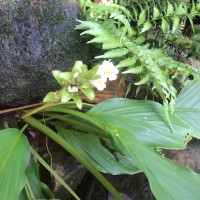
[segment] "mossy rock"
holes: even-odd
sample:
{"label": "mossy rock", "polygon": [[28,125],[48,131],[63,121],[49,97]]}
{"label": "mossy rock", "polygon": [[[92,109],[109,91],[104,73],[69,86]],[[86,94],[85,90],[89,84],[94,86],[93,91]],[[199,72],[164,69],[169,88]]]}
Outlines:
{"label": "mossy rock", "polygon": [[74,29],[77,22],[76,19],[80,17],[80,9],[76,0],[20,0],[16,1],[10,0],[1,0],[0,3],[0,83],[0,106],[3,107],[18,106],[40,101],[50,91],[54,91],[59,87],[55,81],[51,73],[52,69],[69,70],[73,67],[75,60],[81,60],[87,63],[90,59],[91,55],[86,42],[81,39],[78,31]]}

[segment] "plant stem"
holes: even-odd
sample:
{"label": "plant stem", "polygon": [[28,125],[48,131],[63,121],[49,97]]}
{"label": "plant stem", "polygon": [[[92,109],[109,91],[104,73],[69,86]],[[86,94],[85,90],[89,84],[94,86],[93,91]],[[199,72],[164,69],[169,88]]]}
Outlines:
{"label": "plant stem", "polygon": [[53,107],[57,105],[54,104],[44,105],[30,112],[23,115],[22,118],[24,120],[31,115],[41,111],[46,112],[57,112],[70,114],[81,118],[88,121],[96,126],[102,130],[102,133],[99,135],[102,137],[106,137],[107,139],[108,135],[106,133],[107,130],[106,130],[105,126],[101,124],[101,123],[96,120],[95,120],[90,116],[86,114],[88,113],[83,113],[79,111],[74,110],[65,108]]}
{"label": "plant stem", "polygon": [[[45,112],[44,115],[48,117],[50,118],[48,119],[57,119],[57,120],[69,123],[75,127],[77,130],[77,126],[78,126],[78,130],[87,130],[87,132],[91,132],[95,134],[101,136],[99,137],[104,137],[104,134],[102,134],[102,129],[101,131],[98,127],[94,127],[89,125],[88,124],[81,121],[79,121],[75,118],[74,120],[71,116],[72,115],[64,115],[53,113]],[[45,121],[47,121],[46,118]]]}
{"label": "plant stem", "polygon": [[[65,105],[76,104],[72,101],[70,101],[66,103],[60,103],[62,102],[58,103],[46,103],[43,105],[39,107],[28,112],[25,112],[27,113],[23,115],[23,118],[26,118],[32,115],[42,111],[48,108],[55,107],[62,105]],[[83,104],[84,106],[93,107],[93,106],[92,104],[84,103]]]}
{"label": "plant stem", "polygon": [[0,113],[1,114],[12,112],[13,112],[26,109],[29,108],[39,106],[43,104],[44,103],[36,103],[38,104],[33,104],[25,106],[14,108],[7,109],[5,110],[1,110]]}
{"label": "plant stem", "polygon": [[74,192],[65,182],[50,166],[43,160],[45,159],[41,159],[43,158],[32,148],[31,147],[31,152],[35,157],[48,171],[62,184],[72,195],[76,200],[80,200],[80,199]]}
{"label": "plant stem", "polygon": [[29,118],[24,118],[24,121],[29,124],[41,131],[49,137],[66,150],[73,156],[89,170],[99,181],[113,196],[116,200],[123,200],[119,193],[118,192],[104,176],[98,171],[87,161],[70,145],[61,137],[48,127],[47,127],[43,124],[34,118],[32,117],[27,117]]}
{"label": "plant stem", "polygon": [[32,191],[29,183],[28,180],[26,180],[25,189],[27,195],[29,199],[30,200],[35,200],[36,199],[33,192]]}
{"label": "plant stem", "polygon": [[56,108],[48,108],[50,109],[45,109],[45,111],[59,112],[64,113],[70,114],[81,118],[90,122],[95,125],[99,128],[104,131],[107,131],[104,125],[103,125],[99,122],[96,120],[95,120],[90,116],[86,113],[84,113],[74,110],[70,109]]}

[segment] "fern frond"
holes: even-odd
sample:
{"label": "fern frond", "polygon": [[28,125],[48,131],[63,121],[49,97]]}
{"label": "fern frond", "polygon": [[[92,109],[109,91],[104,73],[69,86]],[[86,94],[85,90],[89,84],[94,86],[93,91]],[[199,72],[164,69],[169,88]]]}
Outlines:
{"label": "fern frond", "polygon": [[116,28],[113,21],[111,20],[106,20],[105,22],[101,24],[96,22],[90,22],[92,23],[79,21],[82,24],[77,25],[76,28],[77,29],[81,29],[86,30],[82,32],[81,35],[88,34],[94,36],[94,38],[87,43],[102,43],[102,48],[105,49],[110,49],[114,48],[123,47],[122,43],[121,42],[121,38],[123,34],[122,35],[122,30]]}
{"label": "fern frond", "polygon": [[141,32],[142,33],[146,31],[151,30],[149,29],[153,26],[152,25],[148,20],[147,22],[144,23],[146,24],[144,24],[142,29]]}
{"label": "fern frond", "polygon": [[81,33],[81,35],[88,34],[88,35],[97,36],[95,37],[101,36],[103,39],[104,36],[107,37],[107,35],[109,32],[107,30],[98,28],[98,25],[97,27],[87,30]]}
{"label": "fern frond", "polygon": [[104,43],[109,41],[108,38],[109,37],[98,36],[100,37],[95,37],[95,38],[87,42],[88,43]]}
{"label": "fern frond", "polygon": [[109,51],[104,54],[100,56],[94,57],[97,58],[112,58],[121,57],[127,54],[128,53],[128,49],[126,48],[119,48],[117,49],[116,49]]}
{"label": "fern frond", "polygon": [[183,3],[180,3],[178,7],[178,9],[176,9],[175,13],[176,11],[176,15],[183,15],[181,16],[187,15],[187,7],[185,7]]}
{"label": "fern frond", "polygon": [[168,1],[167,2],[167,9],[165,6],[164,8],[160,10],[158,9],[159,5],[158,2],[156,5],[154,2],[154,6],[150,6],[150,3],[145,2],[139,14],[139,18],[137,22],[138,27],[140,28],[139,32],[142,33],[150,30],[150,27],[154,27],[156,28],[159,26],[164,33],[169,33],[167,32],[172,31],[173,34],[178,33],[181,27],[181,22],[188,18],[192,26],[193,26],[192,19],[200,14],[198,7],[198,4],[193,2],[192,0],[192,4],[188,4],[181,2],[178,4],[171,5],[173,4]]}
{"label": "fern frond", "polygon": [[153,11],[153,20],[155,20],[159,18],[160,14],[160,12],[158,8],[154,6]]}
{"label": "fern frond", "polygon": [[135,83],[135,85],[141,85],[146,84],[149,80],[150,79],[150,75],[148,73],[144,76],[143,76],[139,82]]}
{"label": "fern frond", "polygon": [[134,34],[135,32],[133,30],[130,25],[129,21],[127,20],[125,15],[123,15],[120,13],[116,11],[115,12],[111,14],[110,18],[113,18],[120,21],[123,25],[124,24],[125,27],[127,31],[129,36],[135,35]]}
{"label": "fern frond", "polygon": [[133,7],[133,9],[132,7],[133,11],[134,17],[133,17],[135,21],[138,20],[139,14],[136,8]]}
{"label": "fern frond", "polygon": [[143,25],[146,21],[146,10],[145,9],[143,10],[142,11],[139,16],[138,25],[139,26]]}
{"label": "fern frond", "polygon": [[113,48],[114,50],[114,48],[123,47],[123,45],[120,40],[119,40],[115,38],[115,39],[111,37],[110,36],[110,40],[109,37],[107,41],[103,43],[102,48],[105,50]]}
{"label": "fern frond", "polygon": [[[136,75],[138,82],[134,85],[140,85],[153,83],[152,91],[161,97],[163,101],[167,117],[169,121],[169,108],[172,112],[176,98],[176,90],[173,84],[175,79],[181,74],[184,79],[191,74],[195,78],[200,79],[200,71],[196,69],[192,66],[175,60],[171,57],[167,56],[166,47],[173,43],[175,46],[182,46],[185,48],[191,49],[194,42],[199,44],[200,42],[188,39],[181,33],[182,23],[188,18],[194,30],[193,18],[200,15],[200,0],[194,1],[191,3],[180,1],[164,0],[160,4],[155,1],[142,1],[121,0],[132,12],[128,11],[125,7],[112,3],[108,5],[88,3],[86,10],[91,12],[88,22],[78,21],[81,23],[75,28],[83,30],[83,34],[88,34],[94,36],[88,43],[97,43],[101,44],[104,50],[104,54],[95,58],[112,58],[116,63],[118,68],[122,68],[123,74],[130,73]],[[171,46],[170,51],[175,47]],[[196,50],[199,52],[200,48]],[[156,44],[153,46],[153,42]],[[159,44],[161,49],[159,49]]]}
{"label": "fern frond", "polygon": [[167,16],[173,16],[174,14],[174,8],[172,4],[168,1],[167,14]]}
{"label": "fern frond", "polygon": [[174,17],[173,20],[173,24],[172,33],[175,33],[179,30],[180,26],[180,18],[178,17]]}
{"label": "fern frond", "polygon": [[145,69],[143,65],[139,66],[133,67],[123,72],[123,74],[129,74],[127,73],[136,74],[140,74],[145,71],[143,70]]}
{"label": "fern frond", "polygon": [[[82,30],[86,30],[91,29],[92,30],[97,29],[102,26],[99,24],[99,23],[91,21],[86,21],[76,20],[80,23],[77,25],[76,25],[75,29]],[[81,34],[83,34],[82,32]]]}
{"label": "fern frond", "polygon": [[136,58],[135,57],[132,57],[128,58],[124,60],[120,61],[120,63],[115,67],[120,68],[131,66],[134,64],[135,64],[136,60]]}
{"label": "fern frond", "polygon": [[163,32],[166,33],[169,29],[169,24],[167,20],[163,17],[162,19],[162,23],[161,27]]}

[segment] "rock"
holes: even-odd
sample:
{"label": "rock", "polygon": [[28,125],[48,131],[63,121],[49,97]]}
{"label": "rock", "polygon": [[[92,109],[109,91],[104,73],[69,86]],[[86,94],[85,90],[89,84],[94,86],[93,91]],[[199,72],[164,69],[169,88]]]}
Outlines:
{"label": "rock", "polygon": [[[120,193],[120,194],[124,200],[131,200],[133,199],[129,199],[131,198],[129,197],[125,194],[124,193]],[[115,200],[115,199],[109,192],[108,196],[108,200]]]}
{"label": "rock", "polygon": [[[117,190],[121,193],[124,200],[129,198],[133,200],[155,200],[155,198],[151,191],[148,180],[144,173],[140,173],[133,175],[105,175],[106,177]],[[200,140],[194,139],[187,144],[186,149],[180,150],[163,150],[163,152],[167,158],[183,165],[189,167],[199,174],[200,172]],[[77,192],[81,198],[87,200],[94,199],[99,200],[112,199],[112,198],[105,189],[91,174],[87,175],[83,181],[78,188]]]}
{"label": "rock", "polygon": [[[87,172],[87,169],[82,165],[73,157],[56,143],[50,139],[46,139],[46,137],[41,138],[41,135],[36,137],[34,142],[32,139],[31,143],[34,148],[38,149],[38,152],[48,164],[52,166],[53,170],[69,185],[71,189],[75,191],[78,187]],[[72,196],[55,177],[50,174],[44,167],[40,166],[40,173],[41,181],[48,185],[51,189],[56,199],[65,200],[69,199],[72,197],[74,199]],[[36,144],[36,140],[39,140],[40,144]],[[44,136],[42,133],[41,134]]]}
{"label": "rock", "polygon": [[1,0],[0,3],[0,84],[0,107],[18,106],[40,101],[50,91],[55,91],[58,87],[51,73],[52,69],[69,70],[73,67],[75,60],[81,60],[84,62],[90,60],[90,54],[88,47],[80,37],[78,31],[73,29],[77,23],[75,19],[80,18],[79,6],[76,0],[39,0]]}
{"label": "rock", "polygon": [[180,164],[188,167],[195,171],[195,172],[199,174],[200,172],[200,140],[196,139],[193,139],[188,143],[186,148],[182,150],[163,150],[163,152],[167,158],[176,162],[180,163]]}
{"label": "rock", "polygon": [[[124,200],[155,200],[155,198],[152,193],[149,185],[147,177],[142,173],[138,173],[140,174],[130,175],[111,175],[105,174],[105,176],[109,181],[117,190],[119,192],[120,192]],[[107,200],[112,199],[111,195],[106,190],[91,174],[87,174],[85,178],[79,186],[76,192],[81,199],[88,200]]]}

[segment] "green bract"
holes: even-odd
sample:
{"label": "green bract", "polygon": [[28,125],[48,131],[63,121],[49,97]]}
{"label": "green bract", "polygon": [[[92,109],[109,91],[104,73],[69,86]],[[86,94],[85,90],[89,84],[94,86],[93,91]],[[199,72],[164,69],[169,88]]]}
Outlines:
{"label": "green bract", "polygon": [[82,61],[76,61],[74,66],[71,72],[63,72],[56,70],[52,71],[54,77],[62,88],[58,91],[53,92],[49,92],[45,97],[43,101],[44,102],[60,102],[58,101],[65,103],[72,99],[76,104],[78,108],[82,109],[82,101],[80,97],[79,90],[91,100],[95,99],[95,94],[93,90],[93,86],[88,81],[99,77],[95,75],[96,71],[97,73],[98,67],[93,68],[92,70],[88,70],[87,66],[82,63]]}
{"label": "green bract", "polygon": [[[87,65],[83,64],[82,61],[76,61],[74,67],[73,67],[71,72],[63,72],[56,70],[52,72],[54,77],[62,88],[60,90],[53,92],[49,92],[45,97],[43,101],[44,102],[60,102],[65,103],[72,99],[80,110],[82,107],[82,100],[79,93],[80,91],[90,100],[94,100],[95,96],[95,94],[93,89],[95,86],[98,90],[102,90],[106,87],[106,83],[107,79],[111,80],[115,80],[117,77],[118,70],[109,59],[109,61],[104,60],[106,61],[103,61],[102,65],[97,65],[91,69],[89,70],[88,71]],[[97,81],[100,80],[99,82]],[[102,85],[99,84],[101,83]]]}

